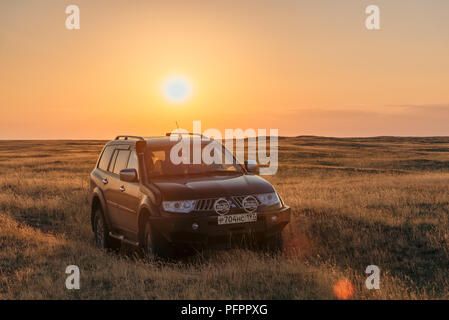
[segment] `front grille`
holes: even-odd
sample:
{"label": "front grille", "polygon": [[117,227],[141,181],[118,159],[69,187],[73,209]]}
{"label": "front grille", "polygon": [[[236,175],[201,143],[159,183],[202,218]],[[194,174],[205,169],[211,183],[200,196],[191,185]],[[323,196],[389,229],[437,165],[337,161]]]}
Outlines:
{"label": "front grille", "polygon": [[233,201],[239,208],[243,208],[242,201],[243,203],[243,199],[247,196],[234,196],[232,197],[231,197]]}
{"label": "front grille", "polygon": [[214,199],[205,199],[197,200],[195,208],[195,211],[212,211],[215,202],[218,198]]}
{"label": "front grille", "polygon": [[[215,212],[214,207],[215,201],[219,199],[220,198],[211,198],[207,199],[203,199],[197,200],[194,210],[198,212]],[[244,195],[240,196],[241,195],[237,196],[225,197],[228,201],[231,200],[231,211],[232,211],[239,210],[237,211],[243,210],[242,201],[248,195]]]}

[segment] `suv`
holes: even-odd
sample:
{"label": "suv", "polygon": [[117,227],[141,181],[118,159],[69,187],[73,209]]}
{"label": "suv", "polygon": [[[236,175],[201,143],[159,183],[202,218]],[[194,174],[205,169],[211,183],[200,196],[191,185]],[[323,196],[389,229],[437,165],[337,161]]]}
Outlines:
{"label": "suv", "polygon": [[[164,137],[145,138],[133,136],[119,136],[105,145],[94,169],[90,175],[89,197],[91,209],[91,222],[97,246],[107,249],[118,249],[123,242],[143,248],[149,257],[171,257],[180,245],[208,247],[223,246],[228,247],[230,243],[248,236],[269,249],[282,250],[282,230],[290,220],[290,208],[285,205],[270,183],[257,175],[259,168],[255,161],[245,161],[244,165],[239,164],[232,154],[222,145],[212,139],[203,136],[197,137],[191,133],[188,140],[180,135],[175,139],[168,134]],[[221,163],[175,164],[171,160],[171,149],[182,139],[190,141],[191,146],[195,143],[203,149],[212,143],[219,145],[228,164]]]}

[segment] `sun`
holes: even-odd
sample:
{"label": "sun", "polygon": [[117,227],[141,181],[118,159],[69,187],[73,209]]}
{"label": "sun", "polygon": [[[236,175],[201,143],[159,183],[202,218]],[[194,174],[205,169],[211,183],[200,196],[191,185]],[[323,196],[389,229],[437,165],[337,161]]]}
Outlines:
{"label": "sun", "polygon": [[192,93],[192,86],[190,81],[184,76],[176,75],[177,76],[172,76],[166,79],[163,84],[162,88],[164,97],[168,100],[172,102],[179,103],[183,102],[187,100],[191,97]]}

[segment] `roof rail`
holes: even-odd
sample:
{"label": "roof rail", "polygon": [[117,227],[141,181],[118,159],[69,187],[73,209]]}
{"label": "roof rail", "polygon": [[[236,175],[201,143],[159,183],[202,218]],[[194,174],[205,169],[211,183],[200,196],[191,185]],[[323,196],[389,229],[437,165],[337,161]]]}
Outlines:
{"label": "roof rail", "polygon": [[123,135],[118,135],[120,136],[116,136],[115,140],[121,140],[119,139],[123,138],[123,140],[135,139],[136,140],[146,140],[143,137],[139,136]]}
{"label": "roof rail", "polygon": [[181,132],[170,132],[165,134],[167,135],[165,136],[169,137],[173,134],[174,135],[180,135],[178,136],[186,135],[197,136],[203,138],[210,139],[210,138],[199,133],[195,133]]}

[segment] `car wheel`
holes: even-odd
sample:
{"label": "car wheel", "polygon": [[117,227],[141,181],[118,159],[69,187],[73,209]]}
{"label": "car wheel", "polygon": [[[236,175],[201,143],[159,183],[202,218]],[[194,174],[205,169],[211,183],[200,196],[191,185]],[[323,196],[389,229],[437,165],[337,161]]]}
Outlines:
{"label": "car wheel", "polygon": [[151,226],[148,220],[145,225],[144,244],[145,252],[148,259],[153,260],[157,258],[173,258],[174,254],[173,248],[171,246],[162,235],[158,234]]}
{"label": "car wheel", "polygon": [[96,245],[100,248],[105,249],[109,249],[118,250],[121,244],[120,240],[109,237],[109,230],[105,222],[104,218],[103,213],[100,209],[96,209],[94,217],[94,236]]}

